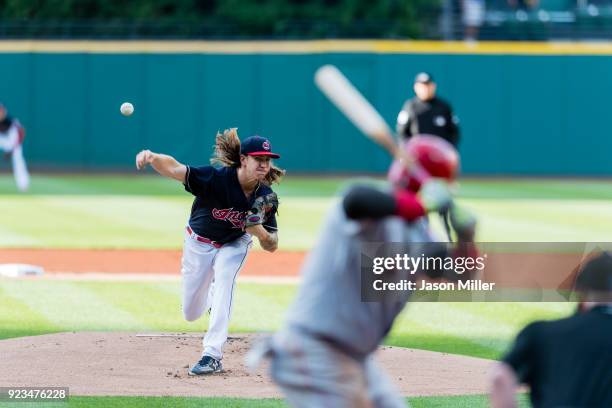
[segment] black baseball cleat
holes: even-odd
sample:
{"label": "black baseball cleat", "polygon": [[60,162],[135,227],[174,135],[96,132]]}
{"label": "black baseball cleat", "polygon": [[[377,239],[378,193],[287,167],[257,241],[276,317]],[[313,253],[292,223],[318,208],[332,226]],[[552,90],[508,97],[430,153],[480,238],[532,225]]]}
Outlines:
{"label": "black baseball cleat", "polygon": [[203,375],[217,373],[223,371],[222,365],[220,361],[213,358],[209,356],[203,356],[198,363],[193,366],[188,373],[190,375]]}

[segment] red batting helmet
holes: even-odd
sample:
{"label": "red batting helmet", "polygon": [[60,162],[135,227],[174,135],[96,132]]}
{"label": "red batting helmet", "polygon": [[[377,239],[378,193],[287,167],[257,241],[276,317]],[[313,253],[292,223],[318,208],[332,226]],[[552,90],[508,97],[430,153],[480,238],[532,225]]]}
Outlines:
{"label": "red batting helmet", "polygon": [[447,141],[437,136],[429,135],[415,135],[402,144],[401,149],[410,157],[414,159],[415,163],[420,169],[408,171],[404,163],[395,160],[389,169],[388,176],[389,181],[397,188],[406,188],[416,192],[419,188],[426,177],[442,178],[452,182],[455,178],[459,167],[459,157],[455,148]]}

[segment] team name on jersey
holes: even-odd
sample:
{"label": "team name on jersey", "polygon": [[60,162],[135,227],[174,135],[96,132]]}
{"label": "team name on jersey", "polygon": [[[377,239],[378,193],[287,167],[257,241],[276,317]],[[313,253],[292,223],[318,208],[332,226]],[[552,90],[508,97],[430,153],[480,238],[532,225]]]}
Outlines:
{"label": "team name on jersey", "polygon": [[212,209],[212,216],[216,219],[230,222],[235,228],[244,229],[246,212],[237,211],[232,209],[234,207],[226,209],[215,209],[217,208]]}

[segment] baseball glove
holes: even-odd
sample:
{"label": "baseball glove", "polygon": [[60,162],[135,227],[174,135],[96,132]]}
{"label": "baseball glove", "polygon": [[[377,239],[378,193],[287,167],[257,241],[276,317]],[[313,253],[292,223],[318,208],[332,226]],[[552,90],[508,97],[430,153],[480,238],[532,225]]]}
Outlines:
{"label": "baseball glove", "polygon": [[270,216],[276,214],[279,204],[278,198],[276,193],[271,193],[264,196],[257,197],[254,202],[253,207],[249,211],[246,217],[245,224],[245,228],[263,224]]}

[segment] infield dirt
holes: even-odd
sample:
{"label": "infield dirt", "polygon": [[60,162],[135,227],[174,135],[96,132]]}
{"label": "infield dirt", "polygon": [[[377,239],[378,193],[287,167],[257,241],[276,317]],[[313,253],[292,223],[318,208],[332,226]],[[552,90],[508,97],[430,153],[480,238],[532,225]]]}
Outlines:
{"label": "infield dirt", "polygon": [[[176,250],[102,250],[86,249],[82,250],[66,249],[0,249],[0,263],[21,263],[42,266],[46,272],[98,273],[117,274],[134,273],[151,274],[180,274],[180,268],[182,251]],[[241,276],[297,276],[305,255],[302,251],[278,251],[273,254],[266,253],[262,251],[253,251],[249,254],[245,267],[241,272]]]}
{"label": "infield dirt", "polygon": [[[4,386],[48,386],[69,387],[71,395],[196,396],[243,397],[248,398],[281,397],[280,392],[268,377],[265,364],[252,374],[244,366],[244,357],[257,336],[252,334],[232,334],[225,347],[224,372],[209,376],[193,377],[187,374],[188,367],[198,361],[201,350],[201,337],[193,334],[119,333],[86,332],[82,333],[63,333],[0,340],[0,383]],[[405,396],[419,396],[481,394],[486,392],[486,374],[491,362],[483,359],[435,352],[384,346],[377,353],[378,362]]]}

